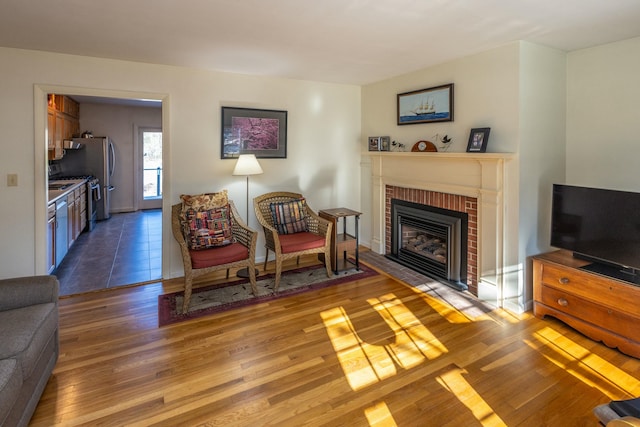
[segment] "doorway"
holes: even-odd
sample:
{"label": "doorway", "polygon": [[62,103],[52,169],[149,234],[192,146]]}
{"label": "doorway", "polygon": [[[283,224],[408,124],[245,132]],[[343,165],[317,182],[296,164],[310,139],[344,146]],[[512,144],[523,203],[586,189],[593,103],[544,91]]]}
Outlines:
{"label": "doorway", "polygon": [[[47,264],[46,247],[47,231],[46,227],[48,197],[47,196],[47,167],[48,163],[47,154],[47,93],[54,93],[65,94],[74,98],[82,98],[85,102],[89,99],[93,102],[99,101],[108,104],[144,107],[154,106],[161,109],[162,123],[168,122],[168,98],[166,94],[155,94],[80,88],[51,86],[47,85],[36,85],[34,89],[35,133],[35,158],[36,164],[45,166],[36,168],[36,184],[35,193],[37,201],[35,205],[35,229],[37,240],[42,239],[42,244],[35,247],[35,265],[37,274],[47,274]],[[159,240],[153,245],[157,250],[154,264],[160,273],[158,277],[164,277],[169,269],[169,254],[160,248],[164,246],[164,241],[169,235],[162,230],[162,209],[154,211],[146,211],[155,216],[154,220],[159,224],[160,232]],[[162,151],[167,152],[169,138],[165,136],[161,141]],[[162,133],[163,124],[153,129]],[[160,194],[168,192],[168,188],[160,188]],[[136,283],[143,280],[132,280],[127,284]],[[158,206],[162,208],[161,197]],[[133,140],[137,139],[134,133]],[[87,236],[91,237],[87,231]],[[129,147],[133,148],[133,144]]]}

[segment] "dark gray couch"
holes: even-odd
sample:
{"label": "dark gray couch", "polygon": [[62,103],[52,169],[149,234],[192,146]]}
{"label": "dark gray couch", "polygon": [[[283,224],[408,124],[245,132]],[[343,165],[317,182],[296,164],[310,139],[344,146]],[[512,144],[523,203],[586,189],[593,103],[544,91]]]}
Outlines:
{"label": "dark gray couch", "polygon": [[55,276],[33,276],[0,280],[0,426],[27,426],[55,365],[59,354],[58,321],[58,302],[59,284]]}

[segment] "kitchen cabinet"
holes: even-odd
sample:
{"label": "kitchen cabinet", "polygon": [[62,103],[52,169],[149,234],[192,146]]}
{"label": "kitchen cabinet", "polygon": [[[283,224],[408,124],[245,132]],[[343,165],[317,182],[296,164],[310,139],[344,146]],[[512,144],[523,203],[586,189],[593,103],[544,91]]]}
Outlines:
{"label": "kitchen cabinet", "polygon": [[55,243],[56,221],[56,204],[51,202],[48,206],[47,225],[47,273],[49,274],[55,269],[56,265]]}
{"label": "kitchen cabinet", "polygon": [[79,104],[74,100],[68,96],[49,94],[48,103],[47,137],[48,153],[49,160],[58,160],[62,158],[64,154],[63,144],[64,140],[70,139],[79,134]]}
{"label": "kitchen cabinet", "polygon": [[67,210],[68,214],[67,221],[67,248],[70,248],[75,241],[76,236],[75,233],[76,214],[75,203],[75,198],[73,192],[66,198],[67,204]]}
{"label": "kitchen cabinet", "polygon": [[88,224],[87,209],[87,189],[86,180],[78,179],[71,183],[65,184],[67,188],[57,188],[59,184],[55,181],[50,182],[49,193],[47,236],[48,241],[47,254],[47,260],[49,273],[59,266],[67,252],[75,242]]}
{"label": "kitchen cabinet", "polygon": [[81,189],[85,187],[83,184],[82,186],[74,190],[74,222],[73,226],[74,230],[74,242],[78,237],[83,230],[82,223],[82,199],[81,195],[82,193]]}
{"label": "kitchen cabinet", "polygon": [[84,213],[85,218],[83,222],[82,204],[82,194],[86,195],[86,189],[83,194],[82,188],[85,188],[84,183],[81,188],[77,188],[67,196],[68,224],[68,248],[70,248],[81,233],[84,228],[83,223],[86,227],[86,201]]}
{"label": "kitchen cabinet", "polygon": [[86,228],[88,220],[87,209],[87,185],[82,185],[80,189],[80,196],[79,200],[80,210],[80,217],[78,235]]}
{"label": "kitchen cabinet", "polygon": [[56,268],[60,265],[68,250],[67,240],[68,214],[66,198],[60,198],[55,203],[56,210],[55,217],[55,231],[54,235],[55,253],[55,264]]}
{"label": "kitchen cabinet", "polygon": [[64,95],[53,95],[53,101],[55,109],[71,117],[79,118],[79,104],[73,99],[68,96]]}
{"label": "kitchen cabinet", "polygon": [[55,119],[56,115],[54,110],[49,107],[47,113],[47,145],[49,150],[54,150],[55,146],[54,140],[55,140],[54,136],[55,128]]}

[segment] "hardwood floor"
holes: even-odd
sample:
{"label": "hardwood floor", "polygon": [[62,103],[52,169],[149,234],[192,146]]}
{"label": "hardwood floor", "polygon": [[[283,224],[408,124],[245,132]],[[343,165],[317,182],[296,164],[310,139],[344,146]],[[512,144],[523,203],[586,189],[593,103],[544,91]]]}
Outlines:
{"label": "hardwood floor", "polygon": [[294,426],[595,426],[597,422],[591,411],[597,404],[640,395],[640,361],[596,343],[553,319],[541,321],[529,314],[517,317],[505,311],[488,309],[466,298],[456,300],[457,307],[383,274],[365,279],[159,328],[157,324],[157,296],[182,288],[179,280],[68,297],[60,300],[61,356],[30,425],[35,426],[131,425],[136,426],[261,426],[265,425]]}

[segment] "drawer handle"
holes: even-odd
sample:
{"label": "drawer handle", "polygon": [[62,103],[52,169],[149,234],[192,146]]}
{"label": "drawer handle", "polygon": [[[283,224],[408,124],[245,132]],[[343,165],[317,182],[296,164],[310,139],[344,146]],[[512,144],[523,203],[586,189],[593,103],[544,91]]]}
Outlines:
{"label": "drawer handle", "polygon": [[567,300],[563,298],[559,298],[557,301],[557,302],[560,306],[565,307],[569,304]]}
{"label": "drawer handle", "polygon": [[562,284],[568,284],[570,282],[569,278],[563,277],[559,279],[559,282]]}

